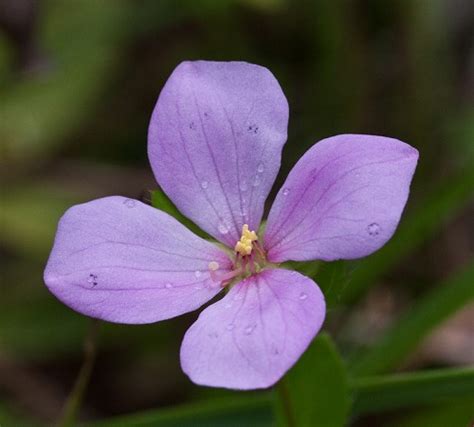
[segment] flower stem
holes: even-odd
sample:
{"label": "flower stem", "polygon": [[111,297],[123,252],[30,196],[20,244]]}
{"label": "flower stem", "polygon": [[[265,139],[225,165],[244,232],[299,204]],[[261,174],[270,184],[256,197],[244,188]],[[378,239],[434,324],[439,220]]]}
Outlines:
{"label": "flower stem", "polygon": [[58,427],[71,427],[74,423],[89,381],[92,371],[96,356],[97,348],[97,343],[100,323],[97,319],[93,319],[90,324],[87,334],[84,340],[83,349],[84,354],[83,363],[77,377],[74,385],[64,405],[61,416],[57,424]]}
{"label": "flower stem", "polygon": [[277,391],[279,399],[280,405],[280,419],[278,424],[282,426],[291,427],[295,427],[295,421],[290,397],[288,389],[284,379],[281,379],[277,386]]}

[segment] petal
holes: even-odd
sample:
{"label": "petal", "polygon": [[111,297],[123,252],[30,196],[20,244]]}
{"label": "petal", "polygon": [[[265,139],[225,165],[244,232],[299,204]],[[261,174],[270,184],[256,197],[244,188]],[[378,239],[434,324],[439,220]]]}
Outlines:
{"label": "petal", "polygon": [[257,230],[262,216],[264,202],[272,186],[280,166],[281,152],[287,136],[288,104],[276,79],[266,68],[242,62],[217,62],[198,61],[181,63],[174,71],[161,92],[150,122],[148,144],[149,158],[157,181],[181,212],[218,240],[232,247],[240,237],[242,225],[247,222],[252,230]]}
{"label": "petal", "polygon": [[196,236],[172,217],[156,209],[137,201],[120,197],[108,197],[72,207],[65,214],[60,221],[53,249],[44,274],[44,279],[51,292],[67,305],[81,313],[105,320],[123,323],[148,323],[173,317],[196,309],[216,295],[220,289],[210,280],[209,263],[214,260],[219,263],[220,269],[226,271],[232,266],[229,258],[214,245]]}
{"label": "petal", "polygon": [[365,135],[341,135],[321,140],[303,156],[292,170],[276,198],[269,215],[264,239],[269,259],[274,262],[319,259],[323,260],[352,259],[366,256],[383,246],[394,233],[408,197],[410,184],[418,159],[418,153],[416,149],[398,140],[385,137]]}
{"label": "petal", "polygon": [[181,363],[184,371],[196,384],[244,390],[270,387],[280,379],[306,349],[322,325],[325,315],[325,301],[320,289],[312,280],[298,273],[280,269],[270,269],[250,277],[234,286],[222,300],[206,308],[185,335],[181,349]]}

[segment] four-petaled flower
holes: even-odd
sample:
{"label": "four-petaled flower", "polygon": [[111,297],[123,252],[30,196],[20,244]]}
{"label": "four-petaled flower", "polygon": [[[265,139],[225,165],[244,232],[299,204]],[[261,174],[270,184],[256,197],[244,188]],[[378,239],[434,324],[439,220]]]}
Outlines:
{"label": "four-petaled flower", "polygon": [[197,309],[223,290],[227,291],[221,300],[204,309],[185,335],[181,349],[181,362],[184,372],[197,384],[238,389],[268,388],[279,380],[305,350],[319,330],[325,317],[325,301],[320,289],[310,278],[278,266],[284,261],[355,259],[378,250],[393,234],[405,205],[418,157],[417,150],[400,141],[386,137],[363,135],[341,135],[324,139],[312,147],[296,164],[275,199],[264,231],[259,231],[265,202],[280,167],[281,151],[287,137],[288,104],[276,79],[266,68],[243,62],[197,62],[183,62],[174,71],[161,92],[149,126],[148,155],[157,181],[176,206],[202,229],[226,247],[212,243],[195,235],[168,214],[137,201],[120,197],[109,197],[72,207],[62,216],[44,278],[48,288],[65,304],[86,315],[113,322],[137,324],[160,321]]}

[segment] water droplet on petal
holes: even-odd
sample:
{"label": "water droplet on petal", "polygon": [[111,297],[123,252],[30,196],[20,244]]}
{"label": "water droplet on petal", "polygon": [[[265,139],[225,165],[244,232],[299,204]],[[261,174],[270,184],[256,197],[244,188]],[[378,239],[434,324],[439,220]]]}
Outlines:
{"label": "water droplet on petal", "polygon": [[223,223],[220,223],[218,226],[218,230],[221,234],[226,235],[224,234],[228,234],[229,230],[227,226]]}
{"label": "water droplet on petal", "polygon": [[289,188],[285,188],[282,193],[284,195],[282,196],[287,196],[289,194],[290,190]]}
{"label": "water droplet on petal", "polygon": [[202,272],[198,270],[196,270],[194,274],[196,278],[200,278],[202,274]]}
{"label": "water droplet on petal", "polygon": [[265,169],[265,167],[263,163],[261,162],[260,162],[257,167],[257,172],[259,173],[263,173]]}
{"label": "water droplet on petal", "polygon": [[255,330],[256,326],[255,324],[251,324],[253,325],[249,325],[244,329],[244,333],[247,335],[250,335]]}
{"label": "water droplet on petal", "polygon": [[261,179],[259,175],[256,175],[254,178],[252,185],[255,187],[259,186],[261,181]]}
{"label": "water droplet on petal", "polygon": [[209,333],[208,334],[209,338],[216,339],[218,338],[218,333],[214,331]]}
{"label": "water droplet on petal", "polygon": [[200,183],[202,189],[207,189],[208,187],[208,181],[202,181],[201,184]]}
{"label": "water droplet on petal", "polygon": [[135,207],[136,203],[135,200],[131,199],[127,199],[122,203],[125,203],[123,204],[129,208],[131,208]]}
{"label": "water droplet on petal", "polygon": [[241,191],[246,191],[248,189],[248,185],[246,181],[245,180],[240,182],[239,187]]}
{"label": "water droplet on petal", "polygon": [[225,308],[231,308],[232,307],[232,303],[229,302],[225,304]]}
{"label": "water droplet on petal", "polygon": [[165,286],[165,288],[170,289],[174,286],[173,285],[172,283],[166,283]]}
{"label": "water droplet on petal", "polygon": [[226,327],[226,328],[228,331],[232,331],[235,327],[236,326],[232,323],[229,323]]}
{"label": "water droplet on petal", "polygon": [[240,294],[237,294],[232,298],[236,301],[244,299],[242,298],[244,297]]}
{"label": "water droplet on petal", "polygon": [[272,344],[271,349],[271,353],[275,356],[279,355],[280,352],[277,346],[275,345],[277,344]]}
{"label": "water droplet on petal", "polygon": [[308,296],[306,293],[302,292],[301,294],[300,292],[299,299],[302,300],[306,300]]}
{"label": "water droplet on petal", "polygon": [[371,223],[371,224],[367,226],[367,230],[369,235],[374,236],[378,235],[380,231],[380,226],[376,223]]}
{"label": "water droplet on petal", "polygon": [[202,286],[198,284],[199,285],[195,285],[194,288],[196,290],[200,290],[204,288]]}

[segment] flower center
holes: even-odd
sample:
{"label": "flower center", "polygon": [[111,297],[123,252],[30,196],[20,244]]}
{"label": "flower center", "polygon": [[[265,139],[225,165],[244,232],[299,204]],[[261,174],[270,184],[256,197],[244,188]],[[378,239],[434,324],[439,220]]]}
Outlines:
{"label": "flower center", "polygon": [[253,274],[258,273],[266,264],[266,257],[263,249],[258,241],[258,237],[255,231],[249,230],[248,224],[244,224],[242,228],[242,233],[234,248],[235,252],[235,258],[233,262],[233,270],[222,275],[217,273],[219,266],[218,262],[213,261],[209,263],[209,270],[211,277],[214,282],[219,283],[222,287],[226,286],[232,282],[237,278],[241,279]]}

